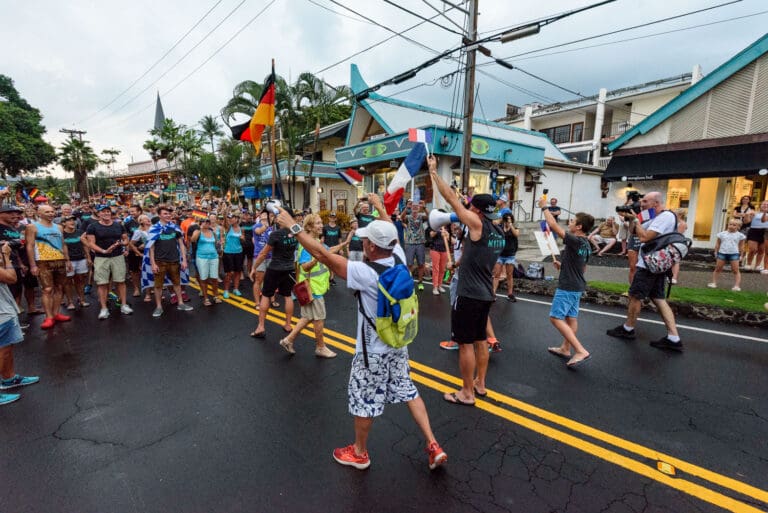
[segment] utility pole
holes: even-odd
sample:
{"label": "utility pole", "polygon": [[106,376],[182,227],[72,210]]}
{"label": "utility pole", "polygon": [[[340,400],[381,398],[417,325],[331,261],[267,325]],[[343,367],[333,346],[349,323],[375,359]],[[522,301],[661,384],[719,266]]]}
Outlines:
{"label": "utility pole", "polygon": [[[463,138],[461,168],[461,182],[462,192],[468,194],[470,174],[471,160],[472,122],[474,114],[474,96],[475,80],[476,46],[472,46],[467,51],[467,56],[465,78],[465,105],[463,123]],[[476,41],[477,35],[478,0],[469,0],[469,25],[465,43],[466,44]]]}
{"label": "utility pole", "polygon": [[[71,140],[74,140],[76,134],[80,142],[83,143],[83,135],[87,133],[86,131],[70,129],[60,129],[60,132],[63,133],[68,134]],[[78,169],[77,172],[77,176],[82,176],[83,172],[82,167],[82,155],[79,155],[77,162]],[[81,197],[80,201],[86,200],[89,196],[89,186],[88,181],[86,176],[85,184],[86,182],[85,198]],[[80,193],[84,191],[76,191]],[[75,186],[77,181],[75,180]]]}

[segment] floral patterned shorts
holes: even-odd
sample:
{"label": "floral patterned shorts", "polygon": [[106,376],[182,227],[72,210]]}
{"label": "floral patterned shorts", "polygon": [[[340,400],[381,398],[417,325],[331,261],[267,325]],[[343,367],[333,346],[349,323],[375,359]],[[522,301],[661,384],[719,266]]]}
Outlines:
{"label": "floral patterned shorts", "polygon": [[348,388],[349,404],[349,411],[353,416],[364,417],[376,417],[383,413],[385,405],[410,401],[418,397],[418,391],[410,377],[409,359],[407,349],[403,348],[398,350],[393,350],[380,354],[368,354],[369,365],[366,369],[363,353],[356,353],[353,359]]}

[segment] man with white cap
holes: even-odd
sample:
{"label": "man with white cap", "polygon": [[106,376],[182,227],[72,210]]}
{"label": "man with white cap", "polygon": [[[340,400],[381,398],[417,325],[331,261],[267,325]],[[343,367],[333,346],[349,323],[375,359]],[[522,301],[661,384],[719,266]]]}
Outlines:
{"label": "man with white cap", "polygon": [[[373,327],[364,319],[362,312],[358,312],[356,348],[348,385],[349,411],[354,417],[355,440],[353,444],[334,450],[333,457],[340,464],[363,470],[370,466],[370,460],[367,450],[367,439],[375,417],[382,414],[386,404],[405,402],[426,440],[426,451],[429,456],[429,468],[433,470],[447,461],[447,456],[434,437],[425,405],[410,377],[409,359],[407,347],[396,349],[384,344]],[[347,282],[347,287],[360,293],[362,307],[368,317],[375,317],[377,309],[378,289],[378,273],[366,263],[349,261],[343,256],[331,253],[321,242],[305,232],[285,210],[281,210],[277,220],[280,225],[289,229],[310,254]],[[404,262],[406,257],[398,243],[398,235],[395,226],[385,218],[380,218],[357,230],[357,235],[363,240],[363,252],[367,260],[388,267]],[[377,194],[368,194],[369,203],[379,212],[386,212]],[[363,353],[363,344],[366,344],[367,363]]]}

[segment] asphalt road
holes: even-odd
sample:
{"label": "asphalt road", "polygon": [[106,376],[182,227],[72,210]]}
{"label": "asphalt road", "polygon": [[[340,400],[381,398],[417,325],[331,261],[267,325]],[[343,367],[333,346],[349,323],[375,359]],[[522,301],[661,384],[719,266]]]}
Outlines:
{"label": "asphalt road", "polygon": [[36,325],[16,352],[18,372],[41,375],[41,383],[22,389],[22,400],[0,408],[0,512],[357,512],[361,511],[522,512],[665,512],[762,511],[768,507],[768,330],[681,320],[685,353],[672,355],[647,346],[664,333],[662,325],[642,321],[637,341],[614,340],[603,333],[621,321],[621,311],[586,306],[580,317],[580,337],[594,356],[575,372],[545,350],[558,339],[548,320],[548,305],[538,297],[523,297],[516,304],[500,300],[491,313],[504,352],[492,354],[488,383],[489,396],[472,408],[447,404],[441,397],[459,384],[456,353],[437,348],[449,333],[448,298],[424,291],[419,338],[410,348],[413,376],[426,402],[435,434],[450,458],[446,466],[430,473],[420,436],[404,405],[392,405],[374,425],[370,441],[371,468],[362,472],[334,463],[332,449],[352,442],[353,432],[345,398],[357,305],[342,283],[330,292],[326,338],[339,357],[331,361],[314,358],[311,338],[302,335],[292,358],[278,346],[281,316],[275,311],[265,342],[247,337],[256,324],[251,302],[240,298],[206,309],[194,297],[195,312],[168,310],[161,319],[151,319],[151,307],[139,302],[135,314],[97,322],[95,306],[76,313],[74,321],[43,334]]}

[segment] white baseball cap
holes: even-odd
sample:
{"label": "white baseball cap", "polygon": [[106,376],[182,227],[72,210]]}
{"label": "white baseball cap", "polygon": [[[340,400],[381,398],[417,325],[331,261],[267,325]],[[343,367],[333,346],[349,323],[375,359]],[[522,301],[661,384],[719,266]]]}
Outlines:
{"label": "white baseball cap", "polygon": [[398,235],[397,230],[393,224],[389,222],[378,220],[374,220],[365,227],[356,229],[355,234],[361,238],[366,238],[378,247],[389,250],[394,248],[398,241]]}

